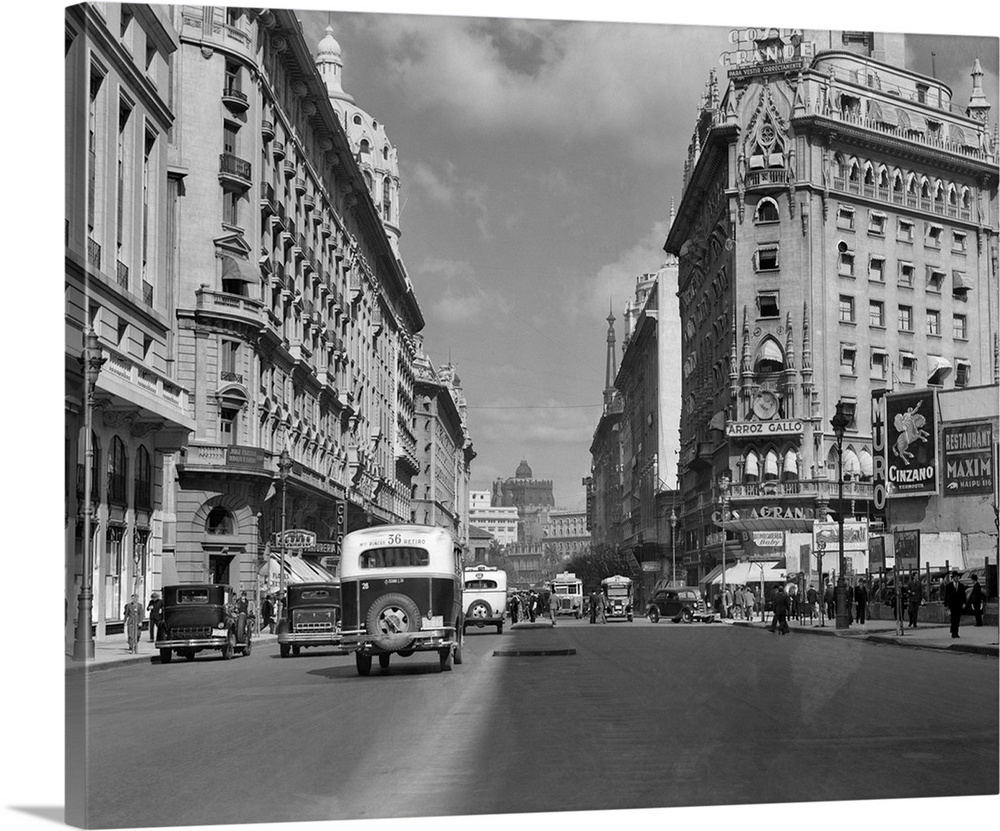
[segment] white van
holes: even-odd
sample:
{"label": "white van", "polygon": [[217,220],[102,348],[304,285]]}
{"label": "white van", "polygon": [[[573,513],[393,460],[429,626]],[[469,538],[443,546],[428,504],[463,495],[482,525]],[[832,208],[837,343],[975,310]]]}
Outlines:
{"label": "white van", "polygon": [[464,568],[464,613],[463,632],[471,625],[481,628],[488,625],[496,627],[498,634],[502,634],[505,616],[507,597],[507,575],[505,571],[493,566],[478,565]]}

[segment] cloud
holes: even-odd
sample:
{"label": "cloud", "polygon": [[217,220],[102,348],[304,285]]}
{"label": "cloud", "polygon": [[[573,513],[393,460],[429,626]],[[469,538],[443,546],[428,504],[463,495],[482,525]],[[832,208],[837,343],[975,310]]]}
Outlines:
{"label": "cloud", "polygon": [[484,444],[496,444],[515,448],[525,448],[529,445],[539,446],[556,444],[571,445],[590,445],[599,408],[565,406],[565,402],[549,399],[530,409],[510,400],[499,404],[492,401],[470,410],[470,425],[473,429],[476,442]]}
{"label": "cloud", "polygon": [[452,206],[455,201],[455,193],[453,188],[439,177],[429,165],[419,161],[412,164],[409,170],[407,178],[410,187],[423,192],[430,201],[445,206]]}
{"label": "cloud", "polygon": [[[404,177],[418,200],[423,196],[433,204],[450,209],[462,218],[472,218],[481,238],[488,241],[494,239],[488,224],[489,211],[487,205],[488,188],[482,184],[460,176],[451,162],[446,162],[444,170],[440,172],[428,163],[419,160],[411,164],[404,164]],[[414,210],[419,210],[419,206],[410,206]]]}

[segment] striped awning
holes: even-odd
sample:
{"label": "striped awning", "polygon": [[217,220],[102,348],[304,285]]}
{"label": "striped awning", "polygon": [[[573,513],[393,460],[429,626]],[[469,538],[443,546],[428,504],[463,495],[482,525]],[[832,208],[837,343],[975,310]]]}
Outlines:
{"label": "striped awning", "polygon": [[953,281],[953,291],[971,290],[973,288],[972,283],[967,274],[959,271],[952,271]]}
{"label": "striped awning", "polygon": [[949,127],[948,136],[951,141],[961,145],[966,145],[966,140],[964,132],[960,126],[956,124],[951,124]]}
{"label": "striped awning", "polygon": [[745,473],[748,475],[753,475],[755,476],[759,474],[759,469],[757,455],[752,451],[747,455],[746,460]]}
{"label": "striped awning", "polygon": [[937,379],[940,383],[952,370],[952,364],[948,359],[941,356],[930,355],[928,358],[928,380],[932,379],[937,373],[941,373]]}
{"label": "striped awning", "polygon": [[795,451],[790,450],[785,453],[783,468],[784,472],[793,473],[797,474],[798,470],[797,465],[797,459]]}
{"label": "striped awning", "polygon": [[852,449],[849,448],[844,451],[843,462],[843,470],[845,474],[856,475],[860,473],[860,462],[858,456]]}
{"label": "striped awning", "polygon": [[778,461],[776,453],[772,450],[767,453],[764,464],[764,470],[765,476],[769,476],[774,478],[778,478]]}

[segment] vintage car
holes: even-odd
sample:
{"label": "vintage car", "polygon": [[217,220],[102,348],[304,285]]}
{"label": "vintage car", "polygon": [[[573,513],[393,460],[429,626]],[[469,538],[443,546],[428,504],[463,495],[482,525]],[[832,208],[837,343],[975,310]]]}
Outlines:
{"label": "vintage car", "polygon": [[506,611],[507,599],[507,575],[505,571],[494,566],[480,565],[466,568],[464,574],[464,588],[463,595],[464,613],[463,630],[467,631],[469,626],[483,628],[488,625],[495,626],[498,634],[502,634]]}
{"label": "vintage car", "polygon": [[388,669],[391,656],[408,657],[417,652],[434,652],[438,656],[440,670],[445,671],[462,662],[463,621],[461,548],[449,531],[440,527],[416,525],[387,525],[358,530],[345,535],[340,566],[343,648],[355,653],[358,674],[369,675],[374,655],[383,671]]}
{"label": "vintage car", "polygon": [[697,587],[668,587],[656,591],[646,610],[646,614],[651,623],[657,623],[662,616],[676,622],[690,623],[696,620],[707,622],[715,620],[716,614],[707,608]]}
{"label": "vintage car", "polygon": [[202,650],[219,650],[223,659],[229,659],[235,654],[250,655],[252,643],[252,625],[246,614],[237,610],[235,593],[232,587],[220,584],[186,584],[163,587],[163,617],[155,645],[159,651],[161,663],[169,663],[175,653],[190,661]]}
{"label": "vintage car", "polygon": [[298,656],[302,647],[331,647],[334,654],[348,654],[341,648],[340,617],[340,582],[324,582],[292,583],[287,586],[285,607],[277,626],[277,638],[281,658],[291,654]]}

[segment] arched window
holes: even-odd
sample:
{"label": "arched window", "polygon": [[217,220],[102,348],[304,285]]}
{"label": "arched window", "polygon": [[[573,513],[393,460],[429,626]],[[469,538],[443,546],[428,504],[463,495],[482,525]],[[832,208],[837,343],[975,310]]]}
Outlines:
{"label": "arched window", "polygon": [[859,457],[860,477],[861,481],[871,481],[873,474],[873,459],[871,453],[866,449],[862,449]]}
{"label": "arched window", "polygon": [[206,533],[216,535],[224,535],[231,536],[236,533],[236,525],[234,516],[230,511],[220,505],[211,510],[206,520],[205,529]]}
{"label": "arched window", "polygon": [[870,163],[865,163],[864,180],[864,185],[874,185],[875,181],[875,176],[873,168]]}
{"label": "arched window", "polygon": [[370,154],[371,149],[370,142],[366,139],[362,139],[359,144],[359,152],[362,156],[366,156]]}
{"label": "arched window", "polygon": [[790,449],[785,453],[782,468],[782,477],[783,481],[798,480],[798,469],[796,452]]}
{"label": "arched window", "polygon": [[907,194],[913,196],[917,196],[917,179],[914,173],[910,173],[907,178]]}
{"label": "arched window", "polygon": [[948,188],[948,202],[951,207],[956,207],[958,203],[958,196],[957,191],[954,185],[950,184]]}
{"label": "arched window", "polygon": [[776,452],[772,449],[767,452],[764,461],[764,472],[763,479],[766,481],[773,481],[778,479],[779,473],[778,457]]}
{"label": "arched window", "polygon": [[135,478],[134,507],[149,510],[152,506],[152,475],[150,455],[145,447],[140,446],[137,451]]}
{"label": "arched window", "polygon": [[757,224],[779,222],[779,213],[777,203],[772,199],[765,197],[758,202],[753,221]]}
{"label": "arched window", "polygon": [[366,170],[363,173],[366,185],[370,191],[373,187],[373,178],[370,172]]}
{"label": "arched window", "polygon": [[108,501],[122,505],[127,504],[127,455],[124,444],[119,437],[115,436],[112,440],[111,449],[109,457],[108,482]]}
{"label": "arched window", "polygon": [[925,200],[929,200],[931,195],[931,190],[929,181],[925,178],[922,177],[920,185],[920,197]]}
{"label": "arched window", "polygon": [[839,152],[834,155],[833,164],[833,173],[836,178],[843,178],[845,175],[845,164],[843,156]]}
{"label": "arched window", "polygon": [[384,176],[382,183],[382,205],[383,219],[387,220],[391,220],[392,196],[392,182],[390,177]]}
{"label": "arched window", "polygon": [[744,474],[744,481],[748,483],[753,483],[759,481],[759,467],[757,454],[751,449],[747,454],[745,459]]}
{"label": "arched window", "polygon": [[945,191],[943,183],[940,180],[936,183],[934,197],[935,202],[939,203],[943,203],[944,199]]}
{"label": "arched window", "polygon": [[878,187],[881,189],[888,189],[889,185],[889,180],[888,173],[885,167],[880,167],[878,173]]}
{"label": "arched window", "polygon": [[858,182],[860,178],[860,168],[857,161],[852,161],[850,166],[849,173],[849,181],[854,182]]}
{"label": "arched window", "polygon": [[971,210],[971,193],[969,187],[962,187],[962,193],[961,198],[962,208],[965,210]]}
{"label": "arched window", "polygon": [[850,448],[845,448],[843,459],[843,473],[845,481],[856,479],[860,476],[860,461],[854,450]]}
{"label": "arched window", "polygon": [[898,171],[894,174],[893,181],[893,185],[892,190],[895,195],[902,195],[904,189],[902,177]]}

